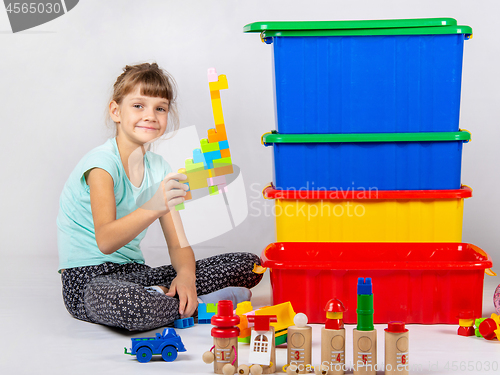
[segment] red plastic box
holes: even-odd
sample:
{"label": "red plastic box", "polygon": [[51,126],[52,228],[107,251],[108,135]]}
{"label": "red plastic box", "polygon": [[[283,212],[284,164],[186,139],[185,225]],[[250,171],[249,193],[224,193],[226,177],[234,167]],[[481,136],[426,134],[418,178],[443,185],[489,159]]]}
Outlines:
{"label": "red plastic box", "polygon": [[261,258],[263,266],[270,268],[274,304],[290,301],[295,311],[305,313],[311,323],[324,323],[326,318],[324,310],[327,301],[332,298],[339,298],[348,310],[343,315],[346,323],[356,323],[357,277],[372,277],[374,302],[374,323],[385,323],[396,320],[408,323],[439,324],[458,324],[458,313],[463,310],[473,310],[478,318],[482,313],[482,304],[484,271],[493,265],[487,253],[473,245],[465,243],[364,243],[300,242],[278,242],[269,245],[263,252]]}

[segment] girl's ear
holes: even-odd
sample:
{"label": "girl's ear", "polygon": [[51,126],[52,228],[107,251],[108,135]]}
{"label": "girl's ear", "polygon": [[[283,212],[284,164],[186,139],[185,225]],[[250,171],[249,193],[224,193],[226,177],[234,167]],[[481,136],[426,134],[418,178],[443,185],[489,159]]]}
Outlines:
{"label": "girl's ear", "polygon": [[118,104],[117,104],[114,100],[109,103],[109,113],[111,118],[115,123],[119,123],[120,121],[120,109]]}

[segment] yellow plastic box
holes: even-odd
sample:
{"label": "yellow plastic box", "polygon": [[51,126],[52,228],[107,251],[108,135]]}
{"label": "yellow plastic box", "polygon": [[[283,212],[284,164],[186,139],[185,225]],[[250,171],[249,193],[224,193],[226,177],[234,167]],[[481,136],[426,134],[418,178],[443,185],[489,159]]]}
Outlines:
{"label": "yellow plastic box", "polygon": [[265,198],[275,200],[273,214],[276,218],[277,241],[282,242],[454,242],[462,242],[463,207],[464,199],[472,196],[472,189],[463,185],[459,190],[414,190],[384,191],[373,190],[369,191],[324,191],[278,190],[268,186],[263,192]]}

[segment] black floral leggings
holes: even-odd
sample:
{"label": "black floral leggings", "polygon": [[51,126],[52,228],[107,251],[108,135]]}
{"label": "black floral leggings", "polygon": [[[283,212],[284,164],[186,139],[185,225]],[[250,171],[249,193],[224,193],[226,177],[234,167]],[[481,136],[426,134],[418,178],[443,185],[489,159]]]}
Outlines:
{"label": "black floral leggings", "polygon": [[[122,265],[109,262],[100,265],[71,268],[64,270],[61,276],[63,288],[63,297],[66,308],[73,317],[82,320],[105,325],[124,328],[130,330],[149,330],[171,324],[175,319],[179,319],[179,300],[162,294],[149,292],[145,287],[156,285],[168,287],[177,274],[171,265],[154,268],[142,264],[132,263]],[[252,288],[260,282],[262,275],[252,272],[254,264],[260,265],[259,257],[251,253],[228,253],[196,261],[196,279],[197,295],[204,295],[229,286],[237,286]]]}

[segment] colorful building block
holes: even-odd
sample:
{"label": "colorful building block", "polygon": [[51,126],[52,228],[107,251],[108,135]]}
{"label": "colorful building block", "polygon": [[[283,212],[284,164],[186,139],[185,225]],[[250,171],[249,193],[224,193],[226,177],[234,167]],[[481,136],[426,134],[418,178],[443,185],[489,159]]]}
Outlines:
{"label": "colorful building block", "polygon": [[[223,157],[225,158],[220,157],[222,158],[212,159],[215,169],[216,168],[231,165],[232,165],[232,161],[230,157]],[[219,153],[220,155],[220,150]]]}
{"label": "colorful building block", "polygon": [[216,314],[217,304],[211,304],[199,303],[198,308],[198,324],[211,324],[211,318]]}
{"label": "colorful building block", "polygon": [[228,89],[228,84],[227,80],[226,75],[219,75],[218,77],[218,81],[216,82],[209,82],[209,85],[210,91],[220,91],[218,90]]}
{"label": "colorful building block", "polygon": [[208,168],[206,166],[205,169],[211,169],[214,168],[214,160],[220,160],[221,158],[221,154],[220,150],[215,150],[217,151],[213,151],[204,153],[205,159],[208,166]]}
{"label": "colorful building block", "polygon": [[209,68],[208,71],[208,81],[211,82],[217,82],[218,80],[218,76],[215,68]]}
{"label": "colorful building block", "polygon": [[[185,167],[184,172],[189,178],[183,183],[188,183],[190,189],[184,198],[187,200],[192,199],[192,195],[190,191],[208,187],[210,195],[216,195],[220,191],[227,192],[227,182],[223,176],[234,172],[232,164],[222,110],[220,95],[220,90],[228,89],[227,79],[225,75],[218,76],[214,67],[208,70],[208,77],[211,101],[214,117],[215,129],[209,129],[207,133],[209,139],[200,139],[200,148],[193,149],[193,158],[185,160]],[[184,209],[184,204],[175,206],[177,210]]]}
{"label": "colorful building block", "polygon": [[208,129],[208,139],[210,143],[217,142],[221,142],[227,140],[227,136],[225,126],[224,124],[216,124],[214,129]]}
{"label": "colorful building block", "polygon": [[238,304],[234,313],[240,317],[240,323],[238,326],[240,333],[238,337],[238,342],[250,343],[251,328],[249,327],[249,323],[246,315],[243,314],[250,313],[253,309],[250,301],[246,301]]}
{"label": "colorful building block", "polygon": [[210,142],[206,139],[202,139],[203,140],[200,140],[201,150],[204,154],[205,153],[213,151],[217,151],[220,150],[219,142]]}
{"label": "colorful building block", "polygon": [[200,149],[194,149],[193,152],[193,163],[203,163],[203,167],[206,168],[206,160],[204,155],[204,151]]}
{"label": "colorful building block", "polygon": [[208,179],[209,186],[211,186],[225,184],[227,183],[225,174],[221,176],[215,176]]}
{"label": "colorful building block", "polygon": [[177,328],[182,329],[192,327],[194,326],[194,319],[195,318],[192,317],[188,318],[178,319],[174,321],[174,327]]}
{"label": "colorful building block", "polygon": [[228,175],[229,174],[233,173],[233,165],[227,165],[219,167],[216,167],[214,164],[214,168],[212,173],[216,176]]}
{"label": "colorful building block", "polygon": [[186,159],[185,164],[185,169],[186,173],[188,173],[200,171],[204,170],[204,164],[203,162],[195,163],[193,159]]}

